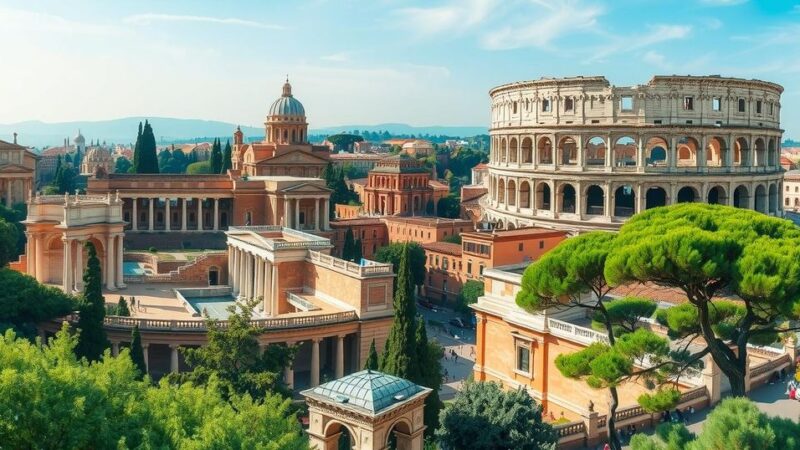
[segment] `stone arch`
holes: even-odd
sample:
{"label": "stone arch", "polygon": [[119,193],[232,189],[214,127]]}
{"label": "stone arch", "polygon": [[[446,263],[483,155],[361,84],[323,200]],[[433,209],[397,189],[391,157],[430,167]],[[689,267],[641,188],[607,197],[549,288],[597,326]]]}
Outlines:
{"label": "stone arch", "polygon": [[530,137],[526,137],[522,139],[521,143],[522,163],[532,163],[534,158],[533,151],[533,142]]}
{"label": "stone arch", "polygon": [[394,433],[398,433],[404,435],[410,435],[413,428],[412,424],[407,421],[407,419],[401,417],[396,421],[389,427],[387,429],[386,444],[387,448],[402,448],[397,445],[396,439],[397,435]]}
{"label": "stone arch", "polygon": [[696,188],[689,186],[684,186],[678,190],[677,194],[676,203],[690,203],[698,201],[700,196]]}
{"label": "stone arch", "polygon": [[747,139],[743,137],[740,137],[735,140],[733,147],[733,166],[745,166],[749,164],[750,157],[749,150],[749,145]]}
{"label": "stone arch", "polygon": [[498,185],[497,189],[498,198],[497,200],[499,204],[505,203],[505,182],[502,178],[498,180]]}
{"label": "stone arch", "polygon": [[539,182],[536,186],[536,197],[535,202],[537,209],[546,210],[552,210],[552,190],[548,182]]}
{"label": "stone arch", "polygon": [[607,151],[606,140],[599,136],[594,136],[588,140],[585,146],[585,153],[586,165],[596,167],[605,165],[605,155]]}
{"label": "stone arch", "polygon": [[516,206],[516,183],[513,179],[509,179],[507,183],[507,204],[510,206]]}
{"label": "stone arch", "polygon": [[717,185],[709,189],[707,196],[707,202],[710,204],[716,204],[727,205],[728,201],[727,194],[724,187]]}
{"label": "stone arch", "polygon": [[779,160],[779,156],[775,140],[774,138],[769,138],[767,146],[767,165],[770,167],[774,167],[778,165]]}
{"label": "stone arch", "polygon": [[577,144],[575,139],[570,136],[566,136],[559,139],[558,150],[558,161],[559,165],[577,165],[578,161]]}
{"label": "stone arch", "polygon": [[510,221],[509,221],[506,226],[507,231],[508,230],[512,230],[516,229],[516,227],[514,223]]}
{"label": "stone arch", "polygon": [[733,207],[745,209],[749,207],[749,191],[747,187],[743,185],[739,185],[734,191],[733,196]]}
{"label": "stone arch", "polygon": [[590,185],[586,190],[585,194],[586,196],[586,200],[585,213],[588,215],[605,215],[605,191],[601,186],[595,185]]}
{"label": "stone arch", "polygon": [[726,163],[727,148],[725,140],[717,135],[708,140],[706,148],[706,166],[724,166]]}
{"label": "stone arch", "polygon": [[526,181],[521,181],[519,187],[519,204],[520,208],[531,208],[531,191],[530,182]]}
{"label": "stone arch", "polygon": [[620,136],[615,140],[612,155],[613,160],[612,163],[614,167],[625,167],[636,166],[637,162],[637,152],[638,148],[635,140],[630,136]]}
{"label": "stone arch", "polygon": [[509,142],[509,162],[513,163],[517,163],[518,161],[518,143],[516,137],[512,137]]}
{"label": "stone arch", "polygon": [[756,211],[767,214],[768,210],[768,206],[767,191],[763,184],[756,185],[754,201],[755,200],[754,207]]}
{"label": "stone arch", "polygon": [[500,158],[500,162],[504,163],[508,162],[507,157],[507,147],[506,149],[507,143],[505,137],[502,137],[500,143],[500,153],[501,157]]}
{"label": "stone arch", "polygon": [[576,190],[571,184],[567,183],[562,183],[558,188],[558,196],[560,200],[559,207],[559,212],[564,213],[576,213]]}
{"label": "stone arch", "polygon": [[778,191],[777,187],[775,183],[770,183],[768,191],[768,212],[773,215],[776,215],[778,212]]}
{"label": "stone arch", "polygon": [[760,137],[755,140],[754,145],[754,151],[755,157],[754,166],[758,166],[761,167],[766,166],[766,153],[765,144],[763,138]]}
{"label": "stone arch", "polygon": [[677,140],[676,161],[678,166],[696,166],[698,161],[698,154],[699,146],[697,140],[692,137],[684,136]]}
{"label": "stone arch", "polygon": [[645,165],[650,167],[665,166],[669,163],[669,154],[668,150],[670,146],[666,139],[658,136],[655,136],[648,139],[645,145]]}
{"label": "stone arch", "polygon": [[221,284],[221,272],[218,266],[209,266],[207,276],[208,286],[215,286]]}
{"label": "stone arch", "polygon": [[[324,436],[327,438],[331,438],[339,434],[337,441],[337,448],[351,448],[357,443],[356,439],[358,437],[354,430],[348,425],[344,423],[334,420],[327,423],[324,432]],[[350,443],[345,447],[343,445],[343,440]]]}
{"label": "stone arch", "polygon": [[504,227],[504,223],[502,219],[497,219],[495,223],[495,227],[497,230],[501,230],[505,229]]}
{"label": "stone arch", "polygon": [[615,190],[614,197],[614,216],[621,217],[629,217],[635,214],[636,196],[632,185],[622,185]]}
{"label": "stone arch", "polygon": [[537,146],[538,154],[538,164],[553,164],[553,148],[552,142],[549,137],[543,137],[539,139]]}
{"label": "stone arch", "polygon": [[666,190],[658,186],[653,186],[648,188],[645,195],[645,209],[649,209],[653,208],[667,205],[667,195]]}

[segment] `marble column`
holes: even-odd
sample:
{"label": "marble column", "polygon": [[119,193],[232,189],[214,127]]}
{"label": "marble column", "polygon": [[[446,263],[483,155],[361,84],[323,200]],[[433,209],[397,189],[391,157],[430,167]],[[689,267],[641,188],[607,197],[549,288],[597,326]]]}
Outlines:
{"label": "marble column", "polygon": [[219,199],[215,197],[214,201],[213,218],[213,230],[218,230],[219,228]]}
{"label": "marble column", "polygon": [[41,282],[43,282],[45,278],[44,267],[44,247],[45,241],[43,236],[37,234],[35,238],[36,243],[35,266],[34,268],[35,272],[35,278]]}
{"label": "marble column", "polygon": [[311,339],[312,344],[311,355],[311,368],[310,379],[311,387],[315,387],[319,385],[320,375],[320,359],[319,350],[320,338],[314,338]]}
{"label": "marble column", "polygon": [[171,350],[170,365],[170,371],[173,373],[179,373],[179,356],[178,349],[180,347],[176,344],[170,344],[169,346]]}
{"label": "marble column", "polygon": [[295,198],[294,217],[294,227],[292,228],[299,230],[301,229],[300,218],[300,198],[296,199]]}
{"label": "marble column", "polygon": [[263,308],[266,314],[272,317],[272,294],[273,290],[272,283],[272,263],[265,260],[264,280],[263,303]]}
{"label": "marble column", "polygon": [[117,288],[125,288],[126,286],[124,282],[124,271],[123,269],[124,263],[123,234],[117,234],[116,237],[116,284]]}
{"label": "marble column", "polygon": [[271,310],[272,316],[276,316],[280,313],[279,304],[279,265],[272,264],[272,282],[271,303],[272,305]]}
{"label": "marble column", "polygon": [[288,198],[284,197],[284,203],[283,222],[283,226],[287,228],[291,228],[289,210],[290,203]]}
{"label": "marble column", "polygon": [[83,246],[81,241],[77,241],[76,246],[76,250],[75,277],[75,289],[78,291],[82,291],[83,289]]}
{"label": "marble column", "polygon": [[203,216],[202,205],[203,199],[199,198],[198,199],[198,213],[197,224],[197,228],[199,231],[203,230]]}
{"label": "marble column", "polygon": [[142,347],[146,373],[149,374],[149,343],[142,343]]}
{"label": "marble column", "polygon": [[154,199],[152,198],[148,198],[149,209],[148,222],[149,226],[148,229],[149,231],[153,231],[154,227],[154,216],[153,218],[154,210]]}
{"label": "marble column", "polygon": [[338,335],[337,338],[336,357],[335,374],[335,378],[338,379],[344,376],[344,335]]}
{"label": "marble column", "polygon": [[166,197],[165,202],[165,230],[169,231],[171,228],[171,199]]}
{"label": "marble column", "polygon": [[254,261],[252,255],[248,253],[245,253],[246,263],[246,268],[245,297],[249,299],[253,297],[253,277]]}
{"label": "marble column", "polygon": [[138,231],[138,198],[133,197],[132,202],[132,230],[134,231]]}
{"label": "marble column", "polygon": [[263,283],[264,263],[261,257],[255,256],[255,264],[256,268],[255,273],[255,292],[253,296],[254,298],[262,297],[263,302]]}
{"label": "marble column", "polygon": [[114,247],[114,239],[113,235],[107,237],[106,254],[106,286],[108,290],[112,291],[116,290],[115,283],[115,267],[114,254],[116,253]]}
{"label": "marble column", "polygon": [[35,273],[36,243],[32,233],[25,233],[26,235],[27,241],[25,253],[26,255],[26,273],[31,276],[36,277]]}
{"label": "marble column", "polygon": [[314,230],[319,232],[320,228],[320,200],[319,198],[315,198],[314,220],[315,220]]}
{"label": "marble column", "polygon": [[326,231],[329,229],[330,200],[326,198],[325,200],[324,198],[324,205],[322,217],[323,221],[323,230]]}
{"label": "marble column", "polygon": [[71,255],[72,239],[64,238],[62,239],[63,245],[62,282],[64,291],[67,293],[71,293],[73,288],[72,275],[72,259]]}
{"label": "marble column", "polygon": [[181,227],[181,231],[186,231],[187,229],[187,205],[188,199],[186,198],[182,198],[182,216]]}
{"label": "marble column", "polygon": [[231,263],[231,270],[229,273],[229,282],[232,287],[232,291],[234,295],[238,295],[239,290],[238,275],[238,250],[234,247],[230,247]]}

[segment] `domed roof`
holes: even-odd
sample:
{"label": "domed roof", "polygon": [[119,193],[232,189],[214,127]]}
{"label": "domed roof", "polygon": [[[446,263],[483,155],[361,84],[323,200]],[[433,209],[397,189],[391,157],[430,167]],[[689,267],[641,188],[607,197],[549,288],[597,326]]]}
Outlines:
{"label": "domed roof", "polygon": [[376,371],[364,370],[329,382],[303,392],[303,395],[321,398],[333,403],[345,404],[368,411],[373,414],[377,413],[397,403],[405,401],[426,389],[407,380]]}
{"label": "domed roof", "polygon": [[77,134],[73,140],[76,144],[81,143],[85,143],[85,139],[84,137],[79,130],[78,134]]}
{"label": "domed roof", "polygon": [[274,101],[269,110],[269,116],[305,116],[303,104],[293,97],[291,91],[291,86],[287,79],[283,87],[283,92],[281,97]]}
{"label": "domed roof", "polygon": [[101,147],[94,147],[89,149],[84,157],[86,161],[98,162],[102,162],[110,160],[111,156],[109,151]]}

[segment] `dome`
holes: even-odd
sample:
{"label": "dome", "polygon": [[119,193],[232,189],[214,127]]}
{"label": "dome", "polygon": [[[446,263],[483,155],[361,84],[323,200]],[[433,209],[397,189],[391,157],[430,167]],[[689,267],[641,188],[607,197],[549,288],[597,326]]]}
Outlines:
{"label": "dome", "polygon": [[269,110],[269,116],[305,116],[303,104],[293,97],[291,91],[291,86],[287,79],[286,83],[283,86],[283,93],[281,97],[274,101]]}
{"label": "dome", "polygon": [[94,147],[89,149],[84,157],[84,161],[99,162],[104,162],[110,160],[111,158],[109,151],[101,147]]}
{"label": "dome", "polygon": [[397,403],[404,401],[426,389],[407,380],[379,372],[368,370],[364,370],[329,382],[308,390],[302,394],[316,396],[331,402],[346,404],[363,409],[375,414]]}
{"label": "dome", "polygon": [[85,139],[84,137],[79,130],[78,134],[77,134],[73,140],[76,144],[83,144],[85,143]]}

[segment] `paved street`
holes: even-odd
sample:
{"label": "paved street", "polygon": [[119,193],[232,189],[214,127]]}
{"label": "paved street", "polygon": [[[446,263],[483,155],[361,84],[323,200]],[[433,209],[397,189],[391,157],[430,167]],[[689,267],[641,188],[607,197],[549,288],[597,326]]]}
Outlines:
{"label": "paved street", "polygon": [[[447,380],[439,393],[442,400],[451,400],[465,379],[471,374],[474,360],[475,331],[455,327],[449,324],[450,319],[462,316],[460,314],[447,309],[439,309],[431,310],[418,305],[418,312],[425,318],[428,325],[427,330],[429,339],[436,339],[445,348],[445,357],[442,361],[443,372],[447,374]],[[457,358],[451,357],[451,351],[455,351]],[[443,328],[437,325],[442,324]]]}

